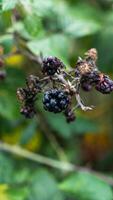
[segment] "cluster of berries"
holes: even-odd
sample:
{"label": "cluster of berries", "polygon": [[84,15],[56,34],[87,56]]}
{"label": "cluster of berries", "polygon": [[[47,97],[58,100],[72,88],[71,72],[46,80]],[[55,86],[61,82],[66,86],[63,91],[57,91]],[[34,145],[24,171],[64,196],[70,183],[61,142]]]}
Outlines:
{"label": "cluster of berries", "polygon": [[113,91],[113,82],[108,76],[104,74],[99,71],[96,65],[97,55],[97,53],[95,49],[92,49],[88,51],[84,60],[80,58],[79,59],[77,63],[76,70],[76,75],[78,72],[78,76],[81,76],[80,82],[81,84],[81,88],[85,91],[91,91],[91,90],[93,87],[98,91],[104,94],[108,94]]}
{"label": "cluster of berries", "polygon": [[[31,75],[27,80],[26,85],[27,83],[27,88],[21,88],[17,90],[17,94],[19,99],[22,103],[21,113],[26,117],[29,118],[33,117],[36,112],[35,105],[36,97],[39,92],[43,92],[43,101],[42,99],[44,109],[49,112],[58,113],[62,112],[66,118],[67,122],[73,122],[76,118],[74,110],[78,107],[85,111],[88,110],[92,110],[92,108],[84,105],[81,99],[80,94],[80,87],[85,91],[90,91],[94,87],[98,91],[104,94],[107,94],[113,91],[113,82],[108,76],[101,73],[98,69],[96,65],[97,53],[96,49],[91,49],[85,53],[84,59],[79,57],[75,68],[69,71],[66,71],[65,66],[58,58],[51,56],[43,59],[41,64],[42,70],[44,76],[41,80],[39,77]],[[77,103],[76,106],[72,105],[75,99]]]}

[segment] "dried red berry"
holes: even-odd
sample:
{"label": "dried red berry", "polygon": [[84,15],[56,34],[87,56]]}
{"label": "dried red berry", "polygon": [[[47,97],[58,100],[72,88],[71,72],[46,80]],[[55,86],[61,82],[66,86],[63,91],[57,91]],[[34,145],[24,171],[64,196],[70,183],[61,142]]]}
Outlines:
{"label": "dried red berry", "polygon": [[104,94],[108,94],[112,92],[113,90],[113,81],[107,76],[103,74],[100,75],[100,80],[96,86],[96,88],[95,86],[96,90]]}

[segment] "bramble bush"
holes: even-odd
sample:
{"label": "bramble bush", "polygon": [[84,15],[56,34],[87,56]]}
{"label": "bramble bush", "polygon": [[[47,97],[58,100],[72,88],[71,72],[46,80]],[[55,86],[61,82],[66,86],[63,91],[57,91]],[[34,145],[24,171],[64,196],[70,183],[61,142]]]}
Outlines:
{"label": "bramble bush", "polygon": [[44,1],[38,0],[1,0],[0,3],[0,120],[1,124],[0,133],[0,199],[3,200],[105,200],[113,200],[113,159],[112,155],[113,149],[113,122],[112,124],[113,115],[112,111],[113,107],[112,99],[113,83],[113,45],[112,41],[113,35],[113,30],[112,26],[113,20],[113,0],[84,0],[86,1],[78,0],[48,0]]}

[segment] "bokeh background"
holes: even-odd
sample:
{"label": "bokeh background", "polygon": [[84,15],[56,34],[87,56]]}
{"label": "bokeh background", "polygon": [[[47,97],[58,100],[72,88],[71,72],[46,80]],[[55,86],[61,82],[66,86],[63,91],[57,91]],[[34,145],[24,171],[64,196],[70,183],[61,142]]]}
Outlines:
{"label": "bokeh background", "polygon": [[[62,114],[57,115],[44,112],[40,95],[36,105],[39,111],[36,117],[29,120],[20,115],[20,105],[16,96],[16,91],[18,87],[24,87],[26,78],[29,74],[40,75],[40,66],[29,58],[28,53],[29,51],[38,56],[41,54],[45,55],[53,55],[58,57],[63,60],[68,70],[69,66],[75,67],[78,56],[82,56],[89,48],[96,48],[98,52],[98,60],[97,64],[99,69],[113,78],[113,0],[44,0],[0,0],[0,56],[4,57],[4,68],[7,74],[6,78],[0,81],[0,141],[9,145],[9,152],[12,145],[17,145],[21,148],[25,149],[28,153],[33,152],[36,156],[40,154],[47,157],[61,161],[67,161],[76,165],[87,167],[106,175],[109,174],[112,178],[113,172],[113,94],[107,95],[103,95],[94,90],[89,93],[85,93],[81,91],[82,96],[87,105],[95,105],[95,109],[91,112],[83,112],[79,110],[76,111],[77,118],[75,122],[67,124]],[[21,151],[19,156],[12,153],[4,152],[0,147],[0,199],[3,200],[92,200],[112,200],[113,194],[110,186],[104,182],[102,182],[96,177],[90,177],[90,174],[75,172],[73,176],[68,172],[43,165],[40,163],[24,158]],[[22,53],[17,53],[18,48]]]}

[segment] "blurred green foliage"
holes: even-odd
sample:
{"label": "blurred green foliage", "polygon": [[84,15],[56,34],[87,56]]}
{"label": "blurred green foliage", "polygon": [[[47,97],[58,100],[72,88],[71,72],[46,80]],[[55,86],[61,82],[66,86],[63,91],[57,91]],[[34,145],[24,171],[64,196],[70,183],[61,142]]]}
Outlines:
{"label": "blurred green foliage", "polygon": [[[17,144],[33,152],[57,159],[57,152],[55,152],[53,136],[55,137],[61,147],[63,148],[69,162],[82,165],[88,165],[94,169],[107,174],[108,172],[112,177],[113,171],[113,158],[112,154],[113,150],[113,103],[112,101],[113,95],[104,96],[93,91],[89,94],[82,93],[85,103],[97,105],[93,112],[84,113],[77,110],[77,121],[69,125],[62,115],[55,115],[46,113],[43,109],[39,97],[38,110],[40,111],[35,119],[27,120],[22,117],[19,112],[19,104],[16,97],[16,89],[25,85],[25,79],[28,74],[38,74],[40,77],[40,67],[29,59],[24,55],[17,54],[5,59],[5,68],[7,72],[7,76],[5,80],[0,82],[0,141],[11,144]],[[98,65],[101,70],[113,77],[113,1],[111,0],[58,0],[5,0],[0,0],[0,45],[4,50],[4,55],[13,54],[18,48],[32,52],[38,56],[39,54],[56,56],[62,59],[68,68],[70,66],[74,67],[78,56],[82,56],[85,51],[92,47],[97,48],[99,54]],[[7,153],[0,152],[0,199],[3,200],[92,200],[113,200],[113,193],[111,187],[96,177],[88,173],[75,173],[71,175],[63,172],[59,174],[59,171],[38,165],[33,162],[29,162],[25,159],[15,156],[11,156]],[[20,37],[17,41],[14,38],[14,32],[18,33]],[[45,129],[42,127],[46,124]]]}

